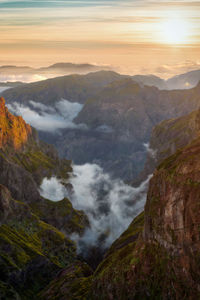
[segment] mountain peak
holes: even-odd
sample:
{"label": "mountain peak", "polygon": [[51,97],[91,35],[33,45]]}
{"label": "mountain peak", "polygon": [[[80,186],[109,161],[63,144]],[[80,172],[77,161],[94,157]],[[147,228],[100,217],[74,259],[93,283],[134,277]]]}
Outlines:
{"label": "mountain peak", "polygon": [[27,124],[21,116],[15,116],[10,113],[5,105],[5,99],[2,97],[0,97],[0,148],[5,148],[6,146],[10,146],[14,148],[16,150],[20,149],[27,141],[32,132],[31,126]]}

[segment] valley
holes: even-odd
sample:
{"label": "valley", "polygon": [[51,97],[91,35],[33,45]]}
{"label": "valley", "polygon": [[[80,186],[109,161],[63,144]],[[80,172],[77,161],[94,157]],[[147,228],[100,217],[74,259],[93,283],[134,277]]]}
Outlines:
{"label": "valley", "polygon": [[198,250],[199,246],[198,221],[199,167],[198,161],[200,120],[199,116],[200,94],[200,83],[190,89],[166,90],[136,82],[133,78],[110,71],[100,71],[83,75],[69,75],[32,83],[20,84],[4,91],[0,100],[0,125],[1,129],[0,146],[0,265],[2,272],[0,278],[1,299],[39,299],[44,300],[63,299],[111,299],[180,299],[186,297],[193,300],[198,293]]}

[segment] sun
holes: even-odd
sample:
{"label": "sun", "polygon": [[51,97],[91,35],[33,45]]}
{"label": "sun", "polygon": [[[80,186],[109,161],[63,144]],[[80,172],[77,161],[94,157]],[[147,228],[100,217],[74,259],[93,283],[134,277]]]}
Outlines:
{"label": "sun", "polygon": [[187,43],[188,39],[189,28],[188,23],[186,20],[179,18],[172,18],[174,19],[169,19],[165,21],[161,24],[161,33],[163,42],[170,44],[183,44]]}

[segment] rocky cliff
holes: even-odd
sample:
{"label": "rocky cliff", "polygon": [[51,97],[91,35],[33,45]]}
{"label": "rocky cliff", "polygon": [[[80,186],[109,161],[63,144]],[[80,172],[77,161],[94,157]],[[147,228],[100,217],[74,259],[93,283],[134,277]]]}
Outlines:
{"label": "rocky cliff", "polygon": [[135,183],[139,182],[147,177],[148,174],[152,174],[155,168],[166,158],[173,154],[179,149],[184,147],[193,140],[199,137],[200,131],[200,109],[182,117],[166,120],[160,123],[153,128],[149,145],[146,162],[143,170]]}
{"label": "rocky cliff", "polygon": [[9,113],[5,105],[5,101],[1,97],[0,102],[0,121],[2,137],[1,139],[0,160],[0,271],[0,299],[38,299],[38,294],[62,269],[67,267],[83,269],[87,267],[84,264],[78,261],[77,257],[75,244],[67,237],[74,232],[82,234],[89,223],[87,217],[83,212],[75,210],[67,198],[57,202],[52,202],[41,197],[38,190],[41,181],[44,177],[55,176],[61,180],[67,185],[67,181],[69,174],[72,170],[70,162],[66,160],[60,160],[54,148],[40,141],[39,140],[35,131],[20,117],[16,117]]}
{"label": "rocky cliff", "polygon": [[5,105],[5,101],[3,97],[0,97],[0,147],[1,149],[5,147],[10,146],[14,148],[14,150],[17,150],[21,148],[28,140],[28,139],[32,132],[30,125],[26,124],[22,117],[18,116],[13,116],[8,110]]}
{"label": "rocky cliff", "polygon": [[[199,157],[200,149],[200,139],[198,138],[189,145],[168,158],[161,163],[155,172],[153,178],[151,179],[145,208],[144,217],[141,215],[131,224],[129,228],[113,245],[104,260],[97,269],[94,277],[93,286],[91,292],[91,299],[199,299],[200,295],[199,284],[200,280],[199,263],[199,251],[200,247],[199,232],[199,223],[200,171]],[[141,225],[144,221],[144,227]]]}

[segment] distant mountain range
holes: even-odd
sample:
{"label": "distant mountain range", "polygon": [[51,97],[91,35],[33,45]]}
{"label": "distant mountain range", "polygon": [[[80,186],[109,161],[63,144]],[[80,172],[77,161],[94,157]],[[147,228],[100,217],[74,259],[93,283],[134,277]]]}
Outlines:
{"label": "distant mountain range", "polygon": [[[15,81],[32,82],[39,81],[43,79],[51,78],[65,75],[76,74],[86,74],[92,72],[103,71],[115,71],[115,68],[110,66],[89,64],[60,63],[56,63],[46,67],[35,68],[27,66],[22,66],[8,65],[0,66],[0,81],[6,82],[7,81]],[[151,74],[147,75],[125,75],[128,77],[132,78],[133,80],[141,85],[154,86],[162,90],[165,89],[186,89],[194,87],[200,80],[200,70],[193,71],[178,75],[168,79],[169,80],[165,80],[157,76]],[[0,82],[0,87],[2,86]]]}

